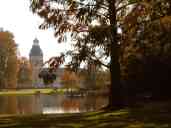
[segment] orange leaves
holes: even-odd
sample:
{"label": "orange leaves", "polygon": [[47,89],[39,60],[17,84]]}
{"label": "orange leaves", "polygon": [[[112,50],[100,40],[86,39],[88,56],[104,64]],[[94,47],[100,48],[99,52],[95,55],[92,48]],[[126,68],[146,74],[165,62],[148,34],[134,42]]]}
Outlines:
{"label": "orange leaves", "polygon": [[64,81],[76,81],[78,78],[74,72],[69,71],[65,70],[63,76],[62,74],[62,78],[60,78]]}
{"label": "orange leaves", "polygon": [[62,82],[64,85],[65,86],[68,88],[68,87],[72,87],[70,88],[74,87],[78,87],[79,81],[79,76],[75,74],[77,73],[70,71],[66,69],[65,68],[63,75],[61,77]]}
{"label": "orange leaves", "polygon": [[13,38],[13,36],[10,32],[6,31],[0,31],[0,73],[1,71],[0,76],[0,85],[7,88],[8,87],[12,87],[10,88],[14,87],[15,89],[17,78],[18,65],[17,62],[17,46]]}
{"label": "orange leaves", "polygon": [[161,23],[163,24],[164,28],[168,30],[171,29],[171,16],[166,16],[162,18],[161,19]]}

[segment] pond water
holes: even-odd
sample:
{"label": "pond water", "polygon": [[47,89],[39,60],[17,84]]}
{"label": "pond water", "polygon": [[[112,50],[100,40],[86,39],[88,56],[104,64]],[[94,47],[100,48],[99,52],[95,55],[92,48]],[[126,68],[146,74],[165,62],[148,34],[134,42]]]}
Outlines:
{"label": "pond water", "polygon": [[0,96],[0,114],[39,114],[58,113],[75,113],[91,111],[97,110],[106,105],[107,105],[108,102],[107,97],[103,96],[95,96],[75,97],[69,97],[65,95],[57,95],[51,94],[53,95],[38,94],[40,95],[35,95],[15,96]]}

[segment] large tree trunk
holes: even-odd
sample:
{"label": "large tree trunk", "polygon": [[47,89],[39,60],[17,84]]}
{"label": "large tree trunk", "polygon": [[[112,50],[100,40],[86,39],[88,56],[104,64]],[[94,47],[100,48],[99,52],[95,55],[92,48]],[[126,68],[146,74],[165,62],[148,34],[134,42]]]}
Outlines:
{"label": "large tree trunk", "polygon": [[116,13],[115,0],[109,0],[109,9],[110,17],[111,33],[111,62],[110,66],[111,80],[111,86],[110,90],[109,103],[108,107],[111,108],[119,108],[123,106],[123,100],[122,95],[123,97],[122,91],[122,87],[120,81],[120,71],[119,54],[119,48],[117,36],[117,28]]}

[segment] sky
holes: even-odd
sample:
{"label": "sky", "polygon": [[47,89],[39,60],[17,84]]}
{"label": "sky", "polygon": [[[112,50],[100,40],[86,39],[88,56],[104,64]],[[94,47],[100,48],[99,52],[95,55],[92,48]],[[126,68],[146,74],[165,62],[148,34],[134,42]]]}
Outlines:
{"label": "sky", "polygon": [[49,59],[50,57],[61,54],[59,53],[65,51],[70,48],[69,47],[68,43],[57,44],[57,40],[54,36],[53,30],[41,30],[37,27],[42,23],[43,20],[37,16],[38,15],[32,13],[29,8],[29,0],[0,0],[0,28],[3,28],[5,32],[7,30],[13,33],[15,41],[18,45],[19,52],[21,56],[29,57],[29,53],[33,43],[34,38],[38,38],[40,46],[44,54],[44,59],[45,61]]}

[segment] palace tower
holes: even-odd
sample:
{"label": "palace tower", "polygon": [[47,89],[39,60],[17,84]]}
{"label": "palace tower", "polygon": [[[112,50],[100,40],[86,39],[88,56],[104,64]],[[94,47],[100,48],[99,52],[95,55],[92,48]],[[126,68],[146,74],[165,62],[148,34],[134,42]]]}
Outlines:
{"label": "palace tower", "polygon": [[42,84],[42,80],[38,77],[39,75],[40,70],[42,69],[43,63],[43,53],[41,49],[39,43],[39,41],[36,37],[33,41],[33,43],[32,47],[30,51],[29,57],[32,68],[33,84],[34,87],[40,87]]}

